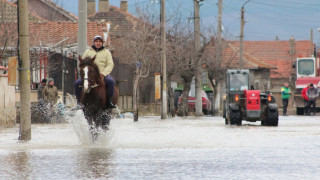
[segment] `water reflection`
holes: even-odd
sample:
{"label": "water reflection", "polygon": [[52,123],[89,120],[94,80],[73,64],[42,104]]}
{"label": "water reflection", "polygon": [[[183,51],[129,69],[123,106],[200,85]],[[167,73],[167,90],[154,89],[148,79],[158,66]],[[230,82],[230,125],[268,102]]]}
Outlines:
{"label": "water reflection", "polygon": [[79,152],[77,156],[77,165],[79,169],[80,175],[80,177],[85,178],[96,179],[107,178],[111,177],[110,174],[110,167],[111,163],[110,156],[112,155],[112,151],[107,149],[93,148],[89,148],[89,149]]}
{"label": "water reflection", "polygon": [[14,179],[30,179],[30,176],[32,171],[32,167],[30,163],[30,160],[28,152],[22,151],[21,151],[8,155],[5,159],[5,163],[6,161],[8,165],[8,169],[7,173],[9,174],[2,174],[6,177]]}

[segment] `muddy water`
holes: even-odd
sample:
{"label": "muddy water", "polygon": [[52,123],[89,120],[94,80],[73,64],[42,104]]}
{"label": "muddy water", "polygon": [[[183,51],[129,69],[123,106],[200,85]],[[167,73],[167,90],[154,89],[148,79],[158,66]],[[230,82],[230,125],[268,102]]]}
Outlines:
{"label": "muddy water", "polygon": [[80,113],[69,119],[69,123],[63,124],[32,124],[32,140],[27,142],[18,141],[19,125],[14,128],[0,130],[0,179],[318,179],[320,175],[320,117],[300,117],[294,116],[280,117],[279,127],[262,127],[257,123],[245,123],[240,127],[225,126],[223,119],[219,117],[185,118],[178,118],[162,120],[158,117],[140,117],[139,122],[133,122],[132,118],[113,119],[111,122],[110,131],[101,135],[100,141],[92,144],[86,135],[88,127]]}

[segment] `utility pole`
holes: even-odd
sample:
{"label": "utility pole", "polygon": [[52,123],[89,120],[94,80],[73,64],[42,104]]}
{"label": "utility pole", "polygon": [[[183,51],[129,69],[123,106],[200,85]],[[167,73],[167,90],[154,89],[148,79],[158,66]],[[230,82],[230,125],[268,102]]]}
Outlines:
{"label": "utility pole", "polygon": [[161,20],[160,18],[161,24],[161,29],[160,27],[161,35],[161,53],[162,71],[162,103],[161,119],[166,119],[167,117],[167,78],[166,59],[166,31],[165,33],[166,25],[165,6],[165,0],[161,0]]}
{"label": "utility pole", "polygon": [[[78,17],[79,15],[78,24],[78,42],[77,40],[78,46],[78,55],[80,55],[82,56],[86,49],[87,43],[87,0],[78,0]],[[79,63],[77,60],[78,66],[77,64],[78,72],[79,74]]]}
{"label": "utility pole", "polygon": [[[218,0],[218,19],[217,30],[217,34],[216,38],[214,42],[214,48],[215,52],[214,57],[215,64],[220,64],[222,60],[222,54],[221,56],[222,48],[222,10],[223,0]],[[213,102],[211,108],[213,115],[215,115],[215,97],[217,93],[215,92],[217,91],[216,84],[213,88],[214,92],[215,95],[212,97],[211,101]],[[208,74],[210,72],[209,70]]]}
{"label": "utility pole", "polygon": [[222,10],[223,0],[219,0],[218,3],[218,19],[217,34],[217,39],[220,43],[221,40],[222,28]]}
{"label": "utility pole", "polygon": [[315,51],[314,47],[313,38],[313,29],[311,29],[310,32],[310,49],[311,53],[310,51],[310,56],[315,56],[314,49]]}
{"label": "utility pole", "polygon": [[19,73],[20,95],[20,121],[19,140],[31,140],[31,116],[30,107],[31,109],[30,100],[30,70],[29,47],[29,33],[28,4],[28,0],[23,0],[18,2],[18,11],[19,17],[18,15],[19,31],[19,44],[20,50],[19,69],[18,67]]}
{"label": "utility pole", "polygon": [[242,70],[243,66],[243,38],[244,34],[243,36],[244,26],[244,6],[242,6],[241,11],[241,23],[240,38],[240,67]]}
{"label": "utility pole", "polygon": [[194,39],[195,59],[195,64],[196,68],[195,77],[196,98],[195,111],[196,109],[195,115],[198,116],[202,116],[202,91],[201,93],[202,87],[202,81],[201,83],[202,77],[202,70],[199,51],[200,51],[200,24],[199,5],[199,1],[201,0],[194,0]]}
{"label": "utility pole", "polygon": [[240,38],[240,67],[242,70],[243,66],[243,44],[244,30],[244,26],[245,22],[244,17],[244,6],[251,0],[247,0],[243,5],[241,8],[241,23]]}

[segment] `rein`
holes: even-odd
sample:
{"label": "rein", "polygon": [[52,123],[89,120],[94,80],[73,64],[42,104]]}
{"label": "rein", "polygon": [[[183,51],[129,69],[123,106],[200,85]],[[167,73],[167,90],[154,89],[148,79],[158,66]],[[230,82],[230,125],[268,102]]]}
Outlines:
{"label": "rein", "polygon": [[[90,89],[93,88],[97,87],[101,84],[97,84],[95,83],[94,85],[90,86]],[[86,80],[90,81],[91,82],[95,82],[93,81],[88,78],[84,78],[83,81]],[[80,87],[81,87],[81,86],[80,85]]]}

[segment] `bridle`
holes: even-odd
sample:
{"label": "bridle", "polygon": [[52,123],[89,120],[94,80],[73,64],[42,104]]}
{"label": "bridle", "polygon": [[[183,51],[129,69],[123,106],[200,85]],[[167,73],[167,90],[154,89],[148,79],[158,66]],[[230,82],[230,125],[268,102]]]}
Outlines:
{"label": "bridle", "polygon": [[89,77],[84,77],[82,81],[84,82],[82,83],[85,87],[85,81],[88,81],[95,84],[91,86],[90,87],[88,82],[88,89],[86,92],[84,88],[82,88],[85,93],[89,93],[91,89],[99,86],[99,84],[98,84],[94,81],[88,78]]}

